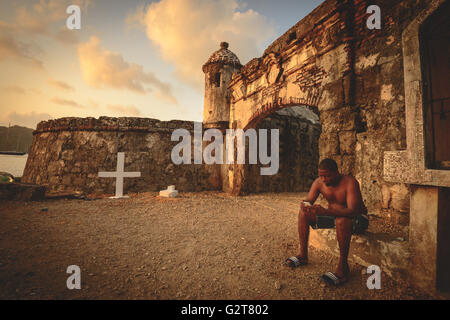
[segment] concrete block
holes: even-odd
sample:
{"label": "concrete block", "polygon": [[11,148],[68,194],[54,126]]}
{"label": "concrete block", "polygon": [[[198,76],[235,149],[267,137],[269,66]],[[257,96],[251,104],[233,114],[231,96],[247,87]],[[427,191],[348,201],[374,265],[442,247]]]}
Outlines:
{"label": "concrete block", "polygon": [[178,191],[176,190],[174,185],[170,185],[172,186],[167,186],[169,187],[165,190],[160,191],[159,195],[163,197],[170,197],[168,198],[177,197],[178,195]]}

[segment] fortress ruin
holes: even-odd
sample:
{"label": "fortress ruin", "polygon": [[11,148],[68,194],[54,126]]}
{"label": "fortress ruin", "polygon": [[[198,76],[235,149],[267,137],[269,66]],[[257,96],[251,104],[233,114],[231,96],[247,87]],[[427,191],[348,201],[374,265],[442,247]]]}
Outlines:
{"label": "fortress ruin", "polygon": [[404,225],[409,231],[408,243],[399,249],[399,262],[408,272],[407,278],[424,288],[449,288],[450,201],[449,90],[449,56],[437,53],[449,51],[449,1],[441,0],[376,1],[382,12],[382,28],[371,30],[366,27],[368,0],[327,0],[270,45],[261,56],[242,66],[237,56],[229,50],[229,44],[224,41],[203,67],[205,78],[205,91],[203,127],[220,129],[280,128],[280,169],[277,175],[264,177],[259,175],[258,165],[174,165],[170,158],[170,151],[176,143],[170,139],[173,130],[183,128],[193,132],[194,123],[187,121],[163,121],[141,118],[64,118],[38,123],[22,181],[26,183],[45,185],[48,193],[114,193],[114,180],[98,178],[98,172],[114,170],[118,152],[125,152],[125,167],[127,171],[141,171],[141,177],[125,179],[126,192],[158,191],[175,184],[179,191],[221,190],[236,195],[258,192],[284,192],[307,191],[315,176],[319,159],[334,158],[343,174],[353,174],[359,182],[368,210],[383,219]]}

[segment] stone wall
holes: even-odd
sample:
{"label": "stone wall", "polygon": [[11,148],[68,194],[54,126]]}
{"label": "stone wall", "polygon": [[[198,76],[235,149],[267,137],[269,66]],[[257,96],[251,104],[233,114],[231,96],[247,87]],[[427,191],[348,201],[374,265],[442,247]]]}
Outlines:
{"label": "stone wall", "polygon": [[[250,127],[272,112],[296,104],[314,106],[319,110],[322,132],[319,141],[320,159],[328,157],[335,159],[342,173],[354,175],[360,183],[364,199],[370,211],[385,216],[397,215],[403,223],[407,223],[402,214],[409,211],[409,189],[404,183],[390,183],[383,179],[383,161],[384,151],[406,149],[404,73],[401,35],[405,28],[430,1],[426,0],[387,1],[382,0],[375,3],[381,8],[382,30],[369,30],[366,25],[369,15],[366,11],[371,2],[363,0],[349,0],[345,1],[327,0],[295,25],[266,49],[262,57],[253,59],[242,68],[240,73],[234,75],[229,87],[232,94],[230,122],[234,127]],[[242,174],[236,174],[235,184],[240,184]]]}
{"label": "stone wall", "polygon": [[211,166],[201,165],[174,165],[171,160],[171,150],[178,142],[171,142],[171,135],[174,129],[183,128],[193,132],[194,123],[187,121],[170,121],[166,122],[153,119],[141,118],[118,118],[100,117],[99,119],[91,118],[63,118],[39,123],[34,133],[33,143],[30,150],[22,182],[31,184],[46,185],[48,193],[60,193],[115,194],[115,178],[98,178],[98,171],[116,171],[117,152],[125,152],[125,171],[141,171],[141,178],[124,178],[124,192],[160,191],[173,183],[179,191],[193,191],[216,190],[221,188],[220,176],[214,175]]}
{"label": "stone wall", "polygon": [[431,1],[392,1],[382,0],[377,2],[382,14],[382,26],[380,30],[369,30],[366,26],[366,7],[372,3],[365,1],[356,2],[355,13],[355,41],[354,45],[355,67],[355,104],[361,117],[362,129],[357,133],[354,145],[356,166],[355,171],[357,179],[361,182],[362,191],[370,207],[391,213],[409,213],[409,202],[410,194],[409,187],[402,183],[389,183],[383,177],[383,157],[385,151],[406,150],[406,126],[402,34],[405,29],[418,14],[422,10],[428,5]]}

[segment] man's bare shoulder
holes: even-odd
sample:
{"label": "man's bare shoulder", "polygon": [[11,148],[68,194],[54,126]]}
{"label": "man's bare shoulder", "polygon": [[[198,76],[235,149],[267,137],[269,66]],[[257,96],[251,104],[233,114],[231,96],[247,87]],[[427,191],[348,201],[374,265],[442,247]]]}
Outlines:
{"label": "man's bare shoulder", "polygon": [[360,186],[358,180],[353,176],[351,175],[343,175],[344,182],[347,187],[357,187],[359,190]]}

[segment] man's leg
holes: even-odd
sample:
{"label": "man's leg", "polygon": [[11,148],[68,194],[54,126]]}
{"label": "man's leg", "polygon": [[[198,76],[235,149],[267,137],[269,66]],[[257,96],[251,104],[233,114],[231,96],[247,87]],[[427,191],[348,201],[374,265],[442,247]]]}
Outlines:
{"label": "man's leg", "polygon": [[308,241],[309,237],[310,225],[315,222],[315,218],[313,214],[309,214],[300,209],[298,219],[298,228],[300,247],[300,252],[298,256],[297,257],[300,261],[307,262],[308,260]]}
{"label": "man's leg", "polygon": [[347,278],[350,272],[347,259],[348,259],[350,244],[352,233],[352,219],[340,217],[337,217],[335,221],[336,227],[336,233],[339,246],[340,253],[340,257],[338,265],[335,273],[337,277],[343,278]]}

